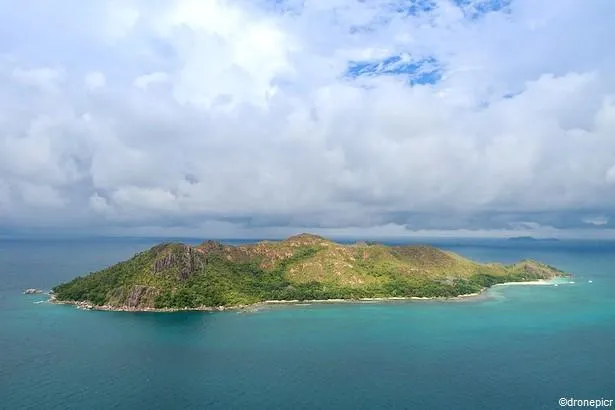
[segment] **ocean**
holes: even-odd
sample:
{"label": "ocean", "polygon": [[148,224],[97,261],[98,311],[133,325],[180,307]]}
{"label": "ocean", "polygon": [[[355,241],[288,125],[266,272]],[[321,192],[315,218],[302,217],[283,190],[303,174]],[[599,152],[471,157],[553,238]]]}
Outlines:
{"label": "ocean", "polygon": [[514,242],[503,240],[449,240],[425,241],[480,261],[511,262],[533,257],[574,274],[574,283],[557,286],[500,286],[488,291],[486,297],[458,302],[426,301],[278,306],[247,312],[134,313],[87,311],[42,302],[46,296],[21,294],[25,288],[46,288],[121,260],[160,241],[149,239],[91,239],[83,240],[0,240],[0,409],[557,409],[560,399],[615,399],[615,241]]}

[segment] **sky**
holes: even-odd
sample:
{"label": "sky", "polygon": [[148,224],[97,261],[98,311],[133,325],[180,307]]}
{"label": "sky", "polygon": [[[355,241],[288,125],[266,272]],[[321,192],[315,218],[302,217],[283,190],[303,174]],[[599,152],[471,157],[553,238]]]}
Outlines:
{"label": "sky", "polygon": [[539,236],[598,238],[615,237],[615,6],[614,0],[82,0],[0,0],[0,236],[74,235],[185,236],[220,238],[281,237],[304,231],[336,236]]}

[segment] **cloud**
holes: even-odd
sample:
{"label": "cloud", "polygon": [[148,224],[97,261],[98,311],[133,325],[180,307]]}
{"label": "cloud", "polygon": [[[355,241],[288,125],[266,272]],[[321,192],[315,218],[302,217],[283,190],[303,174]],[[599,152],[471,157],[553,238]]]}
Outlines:
{"label": "cloud", "polygon": [[146,90],[149,86],[158,83],[164,83],[168,81],[168,74],[161,72],[155,72],[148,74],[142,75],[136,78],[134,82],[134,85],[139,88]]}
{"label": "cloud", "polygon": [[104,74],[98,71],[93,71],[86,74],[85,79],[85,83],[87,88],[91,90],[98,88],[104,87],[106,80]]}
{"label": "cloud", "polygon": [[[32,13],[20,3],[4,2],[0,23],[0,45],[0,225],[23,230],[41,225],[58,231],[72,229],[88,232],[191,232],[203,234],[255,236],[309,230],[399,235],[410,232],[502,232],[526,230],[560,235],[612,229],[615,173],[615,60],[605,39],[615,35],[611,19],[615,6],[611,0],[597,0],[589,7],[572,0],[535,2],[527,0],[354,1],[192,0],[150,2],[135,0],[119,4],[98,0],[86,3],[69,1],[56,8]],[[81,21],[63,22],[67,10],[84,17]]]}
{"label": "cloud", "polygon": [[43,91],[49,92],[54,91],[59,84],[63,79],[64,75],[63,71],[64,70],[46,67],[29,69],[20,67],[15,67],[12,72],[12,76],[15,81],[20,84],[39,88]]}
{"label": "cloud", "polygon": [[19,184],[19,192],[23,201],[27,206],[36,207],[60,207],[65,205],[66,201],[59,193],[57,190],[52,187],[45,185],[38,185],[26,183]]}
{"label": "cloud", "polygon": [[603,216],[589,216],[591,217],[586,217],[582,219],[582,221],[588,224],[594,225],[597,226],[605,225],[609,223],[609,219],[607,217]]}

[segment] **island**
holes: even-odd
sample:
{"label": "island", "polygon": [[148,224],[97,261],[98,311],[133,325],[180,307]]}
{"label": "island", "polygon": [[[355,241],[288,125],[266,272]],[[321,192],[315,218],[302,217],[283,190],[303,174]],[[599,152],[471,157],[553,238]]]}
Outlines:
{"label": "island", "polygon": [[557,242],[560,240],[556,238],[538,238],[530,236],[518,236],[516,237],[510,237],[507,239],[508,241],[521,242]]}
{"label": "island", "polygon": [[316,235],[300,234],[281,241],[264,241],[252,244],[233,246],[210,240],[195,246],[179,243],[164,243],[142,252],[125,261],[56,286],[51,293],[51,302],[72,304],[88,309],[129,311],[221,310],[263,303],[282,303],[290,301],[338,301],[371,299],[452,298],[477,294],[496,284],[550,279],[567,274],[556,268],[537,261],[525,260],[509,265],[494,263],[477,263],[452,252],[425,245],[389,246],[372,242],[359,242],[352,244],[340,244]]}

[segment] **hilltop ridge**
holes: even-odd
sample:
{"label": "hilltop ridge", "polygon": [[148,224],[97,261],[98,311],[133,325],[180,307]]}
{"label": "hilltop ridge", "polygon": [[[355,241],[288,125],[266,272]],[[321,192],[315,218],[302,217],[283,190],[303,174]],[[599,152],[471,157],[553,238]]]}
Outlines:
{"label": "hilltop ridge", "polygon": [[425,245],[402,245],[390,246],[374,243],[339,244],[317,235],[302,233],[280,241],[269,241],[233,246],[209,240],[195,246],[179,243],[164,243],[142,252],[125,261],[57,286],[53,289],[55,301],[71,303],[83,303],[89,306],[125,310],[174,309],[245,305],[270,300],[346,299],[401,297],[451,297],[478,292],[497,283],[553,278],[565,274],[558,269],[533,260],[526,260],[510,265],[477,263],[452,252]]}

